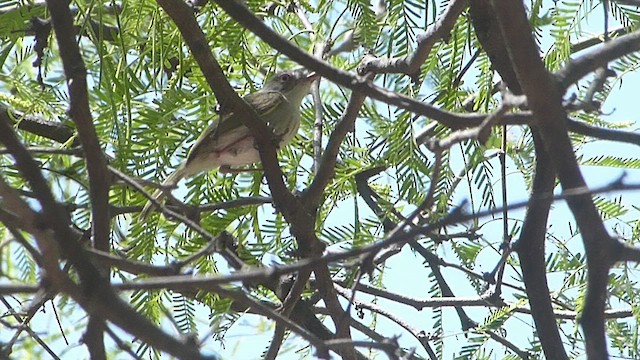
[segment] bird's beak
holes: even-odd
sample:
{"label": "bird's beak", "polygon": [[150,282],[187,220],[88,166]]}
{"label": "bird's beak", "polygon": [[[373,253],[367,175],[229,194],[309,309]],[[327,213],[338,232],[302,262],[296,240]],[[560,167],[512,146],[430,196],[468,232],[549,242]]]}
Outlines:
{"label": "bird's beak", "polygon": [[310,82],[311,82],[319,78],[320,76],[316,72],[312,72],[306,76],[306,79]]}

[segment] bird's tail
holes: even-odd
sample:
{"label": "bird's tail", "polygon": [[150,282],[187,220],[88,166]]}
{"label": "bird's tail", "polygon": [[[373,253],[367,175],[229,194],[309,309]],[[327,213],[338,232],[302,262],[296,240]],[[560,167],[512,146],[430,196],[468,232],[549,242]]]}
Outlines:
{"label": "bird's tail", "polygon": [[[152,194],[152,199],[159,203],[166,195],[166,191],[170,191],[168,188],[176,185],[185,175],[185,166],[181,166],[167,177],[162,184],[162,188],[158,189]],[[155,207],[155,205],[150,199],[145,205],[142,210],[140,214],[140,219],[144,219],[147,218]]]}

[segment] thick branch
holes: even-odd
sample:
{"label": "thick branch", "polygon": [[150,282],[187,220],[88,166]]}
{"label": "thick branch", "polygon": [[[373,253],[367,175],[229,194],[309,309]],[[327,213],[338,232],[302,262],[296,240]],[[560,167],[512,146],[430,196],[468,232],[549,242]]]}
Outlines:
{"label": "thick branch", "polygon": [[[63,144],[69,141],[74,135],[74,129],[66,125],[59,122],[48,121],[39,117],[28,115],[28,116],[15,112],[11,111],[0,104],[0,120],[9,122],[12,124],[17,124],[17,128],[55,141]],[[75,147],[75,146],[79,145],[79,141],[75,141],[70,145]]]}
{"label": "thick branch", "polygon": [[561,88],[565,90],[583,77],[612,61],[636,51],[640,51],[640,29],[634,32],[611,40],[586,54],[568,62],[562,69],[556,72],[555,76]]}
{"label": "thick branch", "polygon": [[92,232],[94,244],[98,250],[109,251],[110,245],[109,239],[110,225],[108,194],[110,185],[109,176],[106,166],[106,160],[102,152],[97,134],[93,125],[91,112],[89,106],[86,79],[86,69],[76,40],[73,22],[73,18],[66,2],[48,1],[47,3],[51,16],[68,85],[70,100],[69,114],[76,125],[81,143],[84,151],[89,179],[89,184],[92,207]]}
{"label": "thick branch", "polygon": [[[522,3],[506,0],[492,0],[493,8],[497,15],[502,33],[514,68],[521,86],[540,129],[545,147],[549,152],[555,154],[552,158],[564,191],[587,188],[577,163],[566,125],[567,116],[562,106],[562,95],[556,84],[539,57],[537,48],[532,37],[532,31],[527,20],[526,13]],[[607,232],[589,194],[567,197],[567,202],[577,222],[587,253],[588,275],[588,284],[583,316],[581,323],[585,336],[588,358],[599,359],[607,358],[607,350],[604,327],[604,311],[608,280],[608,270],[613,262],[612,249],[613,240]]]}
{"label": "thick branch", "polygon": [[[573,54],[589,48],[590,47],[603,43],[605,37],[601,35],[596,35],[596,36],[586,39],[580,41],[576,43],[571,45],[570,52]],[[632,29],[628,27],[622,27],[611,31],[606,35],[610,39],[616,38],[622,35],[628,34]]]}
{"label": "thick branch", "polygon": [[[76,39],[76,32],[74,26],[74,20],[66,1],[46,1],[57,40],[68,86],[70,99],[69,114],[76,125],[85,156],[89,182],[89,190],[92,207],[92,224],[91,228],[94,247],[99,250],[107,252],[110,250],[110,236],[109,196],[110,180],[106,165],[106,160],[102,152],[97,134],[93,125],[89,103],[86,79],[86,70]],[[101,318],[92,316],[89,320],[84,340],[93,359],[106,359],[103,337],[105,325]],[[96,286],[107,286],[108,278],[99,277],[93,280],[101,282]]]}
{"label": "thick branch", "polygon": [[[555,319],[546,276],[545,245],[549,212],[552,201],[548,199],[532,203],[527,210],[519,239],[514,246],[519,255],[523,279],[526,288],[532,315],[543,350],[547,358],[568,359]],[[536,198],[543,194],[552,192],[555,186],[555,167],[549,154],[545,149],[539,132],[536,128],[532,128],[536,157],[536,167],[532,186],[531,197]]]}

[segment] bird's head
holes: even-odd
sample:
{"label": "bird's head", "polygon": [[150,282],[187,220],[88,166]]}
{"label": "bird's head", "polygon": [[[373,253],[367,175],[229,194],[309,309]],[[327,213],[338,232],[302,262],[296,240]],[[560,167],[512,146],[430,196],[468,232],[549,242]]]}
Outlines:
{"label": "bird's head", "polygon": [[290,98],[302,99],[308,92],[313,81],[319,77],[316,73],[309,73],[302,69],[298,69],[294,70],[289,70],[276,73],[276,74],[267,81],[262,89],[264,91],[274,91],[282,93],[285,97]]}

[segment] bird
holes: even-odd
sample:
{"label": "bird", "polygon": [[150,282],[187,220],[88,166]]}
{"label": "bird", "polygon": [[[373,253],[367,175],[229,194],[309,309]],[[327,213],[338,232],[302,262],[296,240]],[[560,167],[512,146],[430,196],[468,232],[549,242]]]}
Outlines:
{"label": "bird", "polygon": [[[164,180],[161,187],[153,193],[152,198],[159,202],[164,198],[166,189],[176,186],[181,179],[218,168],[228,169],[232,167],[252,164],[260,161],[260,156],[251,130],[245,126],[241,118],[243,114],[236,112],[230,112],[219,115],[219,119],[211,124],[200,136],[190,150],[185,161]],[[262,88],[243,97],[259,116],[270,128],[275,136],[277,147],[281,148],[290,142],[298,132],[300,121],[300,109],[303,98],[309,93],[312,82],[319,77],[316,73],[309,73],[302,69],[291,70],[278,72],[266,82]],[[150,214],[154,207],[154,202],[148,201],[139,215],[143,220]]]}

